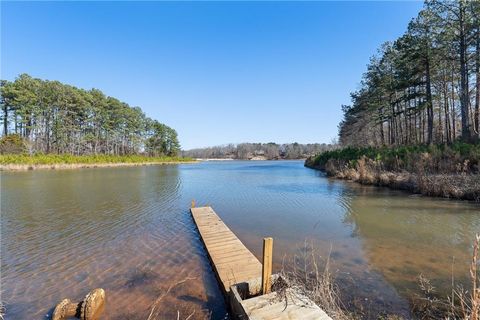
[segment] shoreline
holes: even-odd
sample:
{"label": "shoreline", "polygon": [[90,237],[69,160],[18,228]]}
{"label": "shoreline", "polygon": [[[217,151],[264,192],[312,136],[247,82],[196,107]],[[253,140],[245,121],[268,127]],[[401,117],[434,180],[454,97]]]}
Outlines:
{"label": "shoreline", "polygon": [[66,163],[44,164],[4,164],[0,165],[0,172],[24,171],[43,170],[65,170],[74,169],[97,168],[122,167],[137,166],[165,165],[184,164],[189,164],[198,163],[198,161],[193,160],[191,161],[171,161],[149,162],[129,162],[107,163]]}
{"label": "shoreline", "polygon": [[322,166],[305,163],[305,167],[323,172],[329,177],[336,179],[350,181],[365,185],[371,185],[381,187],[387,187],[394,190],[401,190],[409,192],[413,194],[420,194],[426,196],[451,199],[480,202],[480,174],[425,174],[421,175],[406,171],[399,172],[393,171],[378,171],[367,168],[361,169],[340,167],[329,161],[326,166]]}
{"label": "shoreline", "polygon": [[252,158],[248,159],[232,158],[197,158],[194,160],[206,162],[211,161],[305,161],[308,159],[306,158],[291,159],[281,158],[274,159],[260,158]]}

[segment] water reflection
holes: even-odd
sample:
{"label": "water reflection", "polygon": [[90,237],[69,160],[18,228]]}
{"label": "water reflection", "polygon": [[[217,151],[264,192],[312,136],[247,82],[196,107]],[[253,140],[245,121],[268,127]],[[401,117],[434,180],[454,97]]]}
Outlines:
{"label": "water reflection", "polygon": [[2,298],[7,304],[8,315],[13,319],[42,319],[51,307],[63,297],[80,300],[93,287],[105,287],[108,296],[107,319],[145,319],[154,300],[172,284],[187,277],[195,277],[188,284],[175,288],[162,302],[162,318],[175,318],[179,309],[188,315],[195,310],[195,319],[212,310],[214,319],[222,318],[226,312],[223,300],[188,210],[191,200],[195,199],[198,205],[210,204],[247,246],[260,258],[263,236],[274,236],[274,268],[281,268],[283,257],[301,253],[305,240],[313,242],[319,255],[325,257],[330,253],[333,260],[333,269],[348,303],[362,306],[372,314],[384,310],[408,315],[408,294],[416,287],[415,278],[420,272],[431,278],[439,288],[449,286],[452,256],[455,256],[454,275],[459,281],[467,275],[466,266],[473,234],[480,231],[479,205],[467,202],[449,201],[413,196],[400,192],[327,179],[323,174],[303,167],[300,161],[254,162],[231,162],[184,165],[6,173],[1,176]]}
{"label": "water reflection", "polygon": [[[452,272],[456,282],[465,283],[471,257],[471,247],[474,234],[480,232],[479,205],[473,203],[435,199],[407,195],[377,188],[356,186],[358,196],[351,199],[351,208],[345,218],[345,222],[353,226],[355,235],[362,240],[362,247],[369,262],[374,269],[380,272],[390,283],[394,283],[399,292],[407,293],[411,290],[418,290],[417,279],[420,273],[431,279],[436,287],[446,293],[450,292]],[[385,198],[385,192],[390,196]]]}
{"label": "water reflection", "polygon": [[222,298],[216,287],[211,285],[214,280],[187,211],[177,203],[182,188],[178,166],[154,167],[51,172],[43,171],[2,175],[2,283],[4,290],[2,298],[7,304],[8,315],[16,319],[43,319],[50,307],[63,298],[80,299],[93,287],[104,287],[108,294],[107,319],[145,318],[153,301],[174,282],[187,277],[196,277],[196,281],[176,289],[175,295],[165,297],[165,303],[177,309],[166,310],[164,316],[176,314],[177,310],[195,308],[199,316],[203,309],[210,309],[219,314],[225,314],[224,306],[217,302]]}

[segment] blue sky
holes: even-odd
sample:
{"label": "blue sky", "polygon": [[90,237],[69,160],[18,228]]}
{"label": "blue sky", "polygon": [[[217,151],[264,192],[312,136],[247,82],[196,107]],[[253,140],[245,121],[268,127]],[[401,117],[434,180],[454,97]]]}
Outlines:
{"label": "blue sky", "polygon": [[405,31],[408,23],[422,7],[422,2],[173,2],[1,2],[1,79],[13,80],[19,73],[28,73],[35,77],[60,81],[87,89],[95,87],[134,106],[140,106],[147,115],[175,128],[184,149],[230,143],[251,142],[328,142],[337,135],[337,125],[342,116],[339,106],[350,103],[349,93],[357,88],[370,57],[384,41],[395,39]]}

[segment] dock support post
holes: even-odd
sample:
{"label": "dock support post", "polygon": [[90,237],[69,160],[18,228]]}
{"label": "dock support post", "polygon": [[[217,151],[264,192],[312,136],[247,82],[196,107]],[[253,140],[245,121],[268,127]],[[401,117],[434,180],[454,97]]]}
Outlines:
{"label": "dock support post", "polygon": [[263,250],[262,273],[262,293],[265,294],[269,293],[271,290],[271,282],[272,266],[273,244],[273,238],[269,237],[268,238],[264,238],[263,243]]}
{"label": "dock support post", "polygon": [[196,200],[192,199],[191,204],[191,208],[195,208],[195,201]]}

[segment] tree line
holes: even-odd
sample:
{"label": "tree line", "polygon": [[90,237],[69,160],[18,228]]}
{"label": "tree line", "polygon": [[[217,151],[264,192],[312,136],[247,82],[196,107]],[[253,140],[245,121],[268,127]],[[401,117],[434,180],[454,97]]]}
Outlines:
{"label": "tree line", "polygon": [[188,157],[206,159],[237,159],[244,160],[255,159],[253,158],[270,160],[279,159],[303,159],[321,152],[331,150],[335,148],[335,145],[331,144],[317,144],[305,144],[293,143],[287,144],[265,143],[242,143],[238,144],[233,144],[188,150],[181,152],[183,156]]}
{"label": "tree line", "polygon": [[146,154],[154,156],[164,155],[171,156],[177,155],[180,149],[176,131],[166,125],[147,117],[139,107],[133,107],[112,97],[107,96],[101,91],[97,89],[85,90],[56,81],[43,80],[32,77],[26,74],[21,74],[13,81],[1,80],[0,93],[2,134],[4,138],[15,135],[22,139],[30,153],[50,153],[80,155],[101,154],[117,155]]}
{"label": "tree line", "polygon": [[405,33],[395,41],[384,43],[375,55],[371,59],[361,81],[360,89],[351,94],[352,104],[342,106],[344,117],[339,126],[339,141],[342,145],[363,146],[392,146],[439,143],[451,143],[459,139],[466,142],[478,141],[480,128],[480,1],[450,1],[436,0],[426,2],[416,18],[412,19]]}

